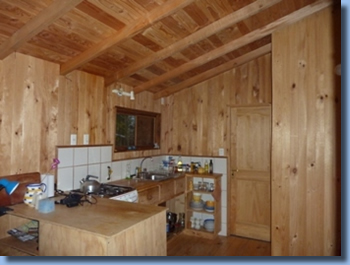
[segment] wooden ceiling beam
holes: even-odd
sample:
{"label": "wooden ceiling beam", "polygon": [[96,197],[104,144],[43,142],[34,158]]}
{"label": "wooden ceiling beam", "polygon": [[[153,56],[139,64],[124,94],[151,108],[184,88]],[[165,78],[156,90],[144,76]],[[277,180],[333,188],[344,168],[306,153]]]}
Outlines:
{"label": "wooden ceiling beam", "polygon": [[154,99],[158,99],[162,97],[166,97],[170,95],[192,86],[200,83],[211,78],[216,76],[238,66],[248,62],[254,59],[271,52],[271,44],[267,44],[232,60],[215,68],[202,73],[186,80],[178,84],[163,90],[154,94]]}
{"label": "wooden ceiling beam", "polygon": [[319,0],[279,19],[261,28],[255,30],[216,49],[207,54],[201,56],[193,60],[182,65],[181,66],[140,85],[135,87],[134,90],[135,94],[139,93],[164,82],[194,69],[195,68],[215,59],[241,47],[264,37],[270,34],[279,27],[291,24],[297,21],[321,10],[333,4],[333,0]]}
{"label": "wooden ceiling beam", "polygon": [[17,31],[6,41],[0,46],[0,61],[6,57],[13,52],[17,50],[24,44],[55,21],[64,15],[84,0],[55,0],[51,5],[46,8],[33,18],[21,28]]}
{"label": "wooden ceiling beam", "polygon": [[61,69],[60,71],[61,75],[65,75],[74,70],[80,67],[104,53],[110,48],[126,39],[130,38],[135,35],[141,32],[153,24],[166,17],[174,13],[178,10],[183,8],[193,2],[195,0],[171,0],[173,1],[168,1],[162,5],[148,13],[144,15],[139,19],[134,22],[129,24],[119,31],[114,35],[98,43],[67,62],[61,65]]}
{"label": "wooden ceiling beam", "polygon": [[184,49],[190,45],[198,42],[222,30],[243,20],[260,12],[265,9],[283,0],[258,0],[216,21],[179,41],[144,59],[136,62],[128,67],[118,72],[112,76],[104,80],[107,86],[125,77],[133,74],[139,70],[145,68],[178,52]]}

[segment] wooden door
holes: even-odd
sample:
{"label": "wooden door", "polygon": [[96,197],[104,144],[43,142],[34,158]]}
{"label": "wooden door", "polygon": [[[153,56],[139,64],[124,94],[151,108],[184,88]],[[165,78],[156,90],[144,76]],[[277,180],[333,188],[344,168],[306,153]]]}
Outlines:
{"label": "wooden door", "polygon": [[231,108],[230,143],[230,164],[231,174],[230,185],[231,189],[230,194],[230,234],[240,236],[263,240],[270,241],[270,215],[271,211],[270,188],[271,128],[271,106],[259,106],[257,107],[239,107]]}

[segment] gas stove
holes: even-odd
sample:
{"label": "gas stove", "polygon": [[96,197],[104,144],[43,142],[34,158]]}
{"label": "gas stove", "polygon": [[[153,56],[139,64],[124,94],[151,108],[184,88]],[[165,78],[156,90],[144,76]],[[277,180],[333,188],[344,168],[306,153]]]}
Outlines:
{"label": "gas stove", "polygon": [[[138,195],[137,190],[131,187],[116,185],[114,184],[102,183],[100,187],[100,188],[99,192],[86,194],[86,195],[97,196],[102,198],[106,198],[110,199],[117,200],[132,202],[137,202],[138,200]],[[75,189],[77,190],[72,190],[71,193],[77,193],[84,194],[79,190],[81,189]]]}

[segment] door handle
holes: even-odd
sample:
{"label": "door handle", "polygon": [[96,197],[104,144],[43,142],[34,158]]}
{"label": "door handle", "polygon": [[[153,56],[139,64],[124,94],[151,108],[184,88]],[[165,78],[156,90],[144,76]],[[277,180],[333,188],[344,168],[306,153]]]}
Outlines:
{"label": "door handle", "polygon": [[240,170],[236,169],[232,169],[234,170],[231,170],[231,176],[234,177],[235,173],[236,171],[236,173]]}

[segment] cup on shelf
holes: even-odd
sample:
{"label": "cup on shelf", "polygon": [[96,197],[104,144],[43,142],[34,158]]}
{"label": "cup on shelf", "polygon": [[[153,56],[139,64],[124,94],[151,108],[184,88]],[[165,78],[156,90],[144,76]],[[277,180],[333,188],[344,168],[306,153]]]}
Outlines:
{"label": "cup on shelf", "polygon": [[201,200],[202,195],[199,193],[193,193],[193,201],[198,202],[202,201]]}

